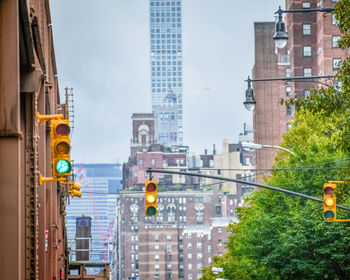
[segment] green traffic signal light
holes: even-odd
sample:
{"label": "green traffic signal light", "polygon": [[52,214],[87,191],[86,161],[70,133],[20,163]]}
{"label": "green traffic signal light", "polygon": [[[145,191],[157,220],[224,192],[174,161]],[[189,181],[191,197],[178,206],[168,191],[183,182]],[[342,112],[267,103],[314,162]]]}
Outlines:
{"label": "green traffic signal light", "polygon": [[71,168],[71,166],[69,162],[70,161],[64,160],[59,160],[56,165],[56,169],[58,173],[62,174],[68,172],[70,172]]}
{"label": "green traffic signal light", "polygon": [[148,207],[146,211],[147,215],[148,215],[152,216],[156,214],[156,208],[152,206],[151,206],[149,207]]}

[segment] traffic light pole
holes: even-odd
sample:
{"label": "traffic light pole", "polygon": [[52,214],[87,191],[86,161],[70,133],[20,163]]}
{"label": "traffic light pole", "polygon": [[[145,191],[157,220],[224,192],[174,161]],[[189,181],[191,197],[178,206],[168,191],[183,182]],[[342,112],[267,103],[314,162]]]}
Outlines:
{"label": "traffic light pole", "polygon": [[[147,171],[149,173],[164,173],[182,175],[190,176],[207,178],[227,181],[249,185],[272,190],[296,196],[315,201],[320,203],[324,203],[324,200],[297,192],[276,187],[261,184],[242,180],[218,176],[203,174],[188,172],[175,171],[159,169],[148,168]],[[350,211],[350,208],[340,205],[336,205],[337,208],[345,210]]]}

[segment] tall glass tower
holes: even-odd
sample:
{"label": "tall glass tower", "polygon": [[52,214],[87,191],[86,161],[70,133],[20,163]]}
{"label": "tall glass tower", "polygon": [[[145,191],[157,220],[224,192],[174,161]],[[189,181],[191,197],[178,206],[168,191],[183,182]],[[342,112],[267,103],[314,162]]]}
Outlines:
{"label": "tall glass tower", "polygon": [[182,43],[181,0],[149,0],[150,6],[150,50],[151,72],[152,110],[155,116],[155,125],[157,142],[166,146],[175,145],[182,145],[183,141],[183,106],[182,83]]}

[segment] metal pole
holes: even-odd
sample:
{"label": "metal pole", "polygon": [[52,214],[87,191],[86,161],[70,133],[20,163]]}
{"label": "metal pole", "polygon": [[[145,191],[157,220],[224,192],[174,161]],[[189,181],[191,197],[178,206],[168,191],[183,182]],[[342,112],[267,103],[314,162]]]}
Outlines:
{"label": "metal pole", "polygon": [[[249,182],[241,180],[223,177],[211,175],[201,174],[189,172],[174,171],[159,169],[148,168],[146,172],[164,173],[191,176],[201,177],[213,179],[229,181],[242,184],[256,186],[262,188],[268,189],[300,197],[321,203],[325,202],[323,200],[315,197],[310,196],[300,193],[289,190],[283,189],[276,187],[261,184],[252,182]],[[336,205],[337,208],[345,210],[350,211],[350,208],[340,205]]]}

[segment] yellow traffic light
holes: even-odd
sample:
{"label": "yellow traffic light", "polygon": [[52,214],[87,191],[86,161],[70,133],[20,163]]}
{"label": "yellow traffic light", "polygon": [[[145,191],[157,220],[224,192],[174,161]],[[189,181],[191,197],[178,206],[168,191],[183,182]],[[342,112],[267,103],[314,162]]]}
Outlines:
{"label": "yellow traffic light", "polygon": [[146,181],[145,184],[145,216],[156,216],[157,214],[157,181]]}
{"label": "yellow traffic light", "polygon": [[81,197],[82,193],[80,189],[81,189],[81,184],[78,183],[73,181],[69,181],[68,186],[68,192],[71,197]]}
{"label": "yellow traffic light", "polygon": [[327,183],[325,184],[324,185],[324,218],[330,221],[336,220],[336,194],[335,192],[336,188],[336,184]]}
{"label": "yellow traffic light", "polygon": [[71,169],[72,169],[70,157],[70,142],[69,135],[70,133],[69,120],[65,119],[52,119],[50,125],[51,129],[51,133],[52,161],[53,171],[52,169],[53,176],[59,177],[63,176],[67,176],[71,174]]}

